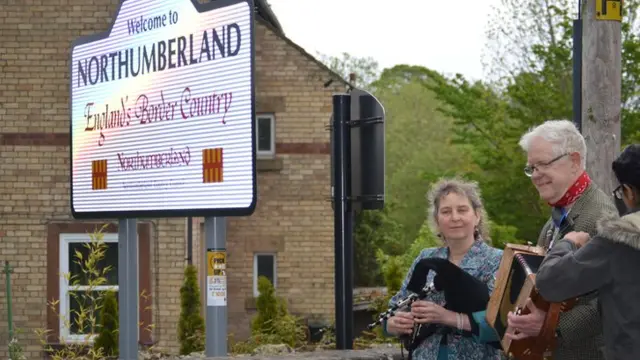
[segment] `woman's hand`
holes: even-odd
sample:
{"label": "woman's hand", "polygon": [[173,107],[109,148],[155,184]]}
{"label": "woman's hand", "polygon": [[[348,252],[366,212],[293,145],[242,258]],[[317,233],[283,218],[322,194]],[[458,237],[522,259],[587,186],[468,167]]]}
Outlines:
{"label": "woman's hand", "polygon": [[429,301],[418,300],[411,304],[411,313],[413,316],[416,323],[423,324],[427,323],[448,324],[452,323],[452,317],[454,318],[453,322],[455,325],[455,313],[445,309],[439,305]]}
{"label": "woman's hand", "polygon": [[413,332],[414,322],[413,315],[409,312],[396,312],[396,314],[387,320],[387,332],[391,334],[398,335],[410,334]]}

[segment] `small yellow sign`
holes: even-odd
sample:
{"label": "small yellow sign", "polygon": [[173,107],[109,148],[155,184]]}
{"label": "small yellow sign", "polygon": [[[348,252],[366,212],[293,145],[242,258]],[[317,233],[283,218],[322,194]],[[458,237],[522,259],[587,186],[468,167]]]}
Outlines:
{"label": "small yellow sign", "polygon": [[596,0],[596,20],[605,20],[622,21],[622,13],[621,9],[623,4],[623,0]]}
{"label": "small yellow sign", "polygon": [[207,251],[208,276],[226,276],[226,252],[219,250],[211,250],[211,249]]}

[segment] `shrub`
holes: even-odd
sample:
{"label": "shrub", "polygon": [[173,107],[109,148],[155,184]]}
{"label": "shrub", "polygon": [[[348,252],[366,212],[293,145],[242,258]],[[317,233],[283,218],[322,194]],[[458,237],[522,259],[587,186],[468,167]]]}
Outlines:
{"label": "shrub", "polygon": [[117,356],[119,352],[118,344],[119,338],[119,317],[118,306],[116,298],[116,293],[113,291],[107,291],[102,301],[103,301],[102,308],[100,314],[99,334],[94,343],[94,348],[100,348],[105,356]]}
{"label": "shrub", "polygon": [[201,315],[200,289],[198,285],[196,268],[192,265],[188,265],[185,269],[184,276],[184,281],[180,290],[181,300],[181,310],[178,328],[178,334],[180,345],[180,355],[188,355],[194,352],[199,352],[204,350],[204,339],[205,329],[203,317]]}
{"label": "shrub", "polygon": [[510,225],[504,225],[498,224],[491,222],[490,230],[491,242],[492,246],[503,250],[507,243],[523,244],[526,242],[517,238],[516,233],[518,232],[518,228]]}
{"label": "shrub", "polygon": [[27,360],[24,354],[23,348],[19,342],[18,338],[18,334],[21,333],[21,329],[14,329],[13,338],[9,339],[8,348],[8,356],[9,356],[8,360]]}
{"label": "shrub", "polygon": [[286,310],[282,300],[276,297],[274,288],[270,281],[266,277],[260,276],[258,279],[258,287],[259,295],[256,301],[257,314],[252,321],[251,327],[252,331],[252,334],[271,334],[275,331],[274,327],[276,321],[283,316]]}
{"label": "shrub", "polygon": [[260,294],[256,300],[257,315],[252,319],[251,328],[251,336],[247,341],[234,343],[232,347],[232,352],[239,353],[246,353],[250,352],[258,346],[268,344],[285,344],[293,348],[299,348],[305,345],[308,334],[305,326],[298,317],[289,314],[285,300],[280,297],[276,296],[275,289],[269,280],[265,277],[260,276],[258,280],[258,287]]}

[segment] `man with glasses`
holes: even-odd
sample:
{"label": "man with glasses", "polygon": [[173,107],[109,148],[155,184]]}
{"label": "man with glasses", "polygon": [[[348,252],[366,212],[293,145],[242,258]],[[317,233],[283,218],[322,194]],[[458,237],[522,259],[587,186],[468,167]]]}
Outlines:
{"label": "man with glasses", "polygon": [[[550,120],[532,129],[522,136],[519,144],[527,154],[527,163],[524,172],[532,181],[540,196],[551,208],[551,217],[543,227],[538,238],[538,245],[551,250],[558,240],[571,231],[579,231],[595,235],[597,221],[617,211],[610,198],[593,183],[586,171],[586,144],[583,137],[572,122],[564,120]],[[601,349],[603,347],[602,328],[598,311],[597,294],[594,292],[589,294],[581,294],[579,301],[572,309],[561,314],[557,330],[557,341],[552,360],[597,360],[604,359]],[[510,338],[519,339],[539,335],[546,314],[534,306],[529,299],[528,304],[531,314],[517,316],[511,312],[508,316],[508,325],[516,331]]]}
{"label": "man with glasses", "polygon": [[597,235],[590,240],[589,234],[582,232],[571,232],[564,236],[548,254],[537,272],[536,285],[542,296],[549,301],[560,302],[573,297],[596,290],[601,307],[606,360],[640,359],[640,305],[637,300],[640,295],[640,283],[637,277],[640,270],[640,145],[635,144],[627,147],[612,164],[613,171],[620,185],[613,192],[614,199],[619,215],[599,221]]}

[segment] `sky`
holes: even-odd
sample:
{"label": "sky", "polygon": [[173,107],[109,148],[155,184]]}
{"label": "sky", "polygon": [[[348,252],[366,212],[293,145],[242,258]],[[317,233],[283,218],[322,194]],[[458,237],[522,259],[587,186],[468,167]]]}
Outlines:
{"label": "sky", "polygon": [[[284,31],[285,35],[314,56],[318,52],[336,56],[344,52],[361,57],[371,57],[378,61],[381,69],[399,64],[421,65],[448,74],[460,73],[471,79],[483,79],[482,50],[486,41],[485,32],[492,6],[498,5],[500,0],[396,0],[392,1],[372,0],[268,0]],[[450,5],[441,9],[443,3]]]}

